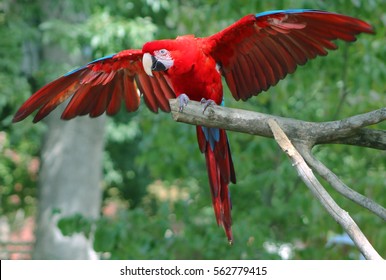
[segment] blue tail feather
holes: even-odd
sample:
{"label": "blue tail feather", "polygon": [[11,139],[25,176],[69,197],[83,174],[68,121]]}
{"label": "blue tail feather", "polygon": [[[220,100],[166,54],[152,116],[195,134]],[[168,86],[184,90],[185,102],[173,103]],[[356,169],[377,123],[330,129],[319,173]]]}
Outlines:
{"label": "blue tail feather", "polygon": [[206,140],[207,141],[208,141],[211,147],[212,151],[214,151],[216,141],[217,142],[219,142],[220,138],[220,129],[218,128],[210,128],[202,126],[201,128],[205,136]]}

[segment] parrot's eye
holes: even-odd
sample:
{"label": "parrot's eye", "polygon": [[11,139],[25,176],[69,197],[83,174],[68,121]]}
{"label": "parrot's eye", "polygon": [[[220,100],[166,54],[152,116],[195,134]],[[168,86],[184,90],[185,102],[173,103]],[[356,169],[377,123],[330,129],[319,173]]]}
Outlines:
{"label": "parrot's eye", "polygon": [[162,49],[154,51],[154,56],[152,59],[152,70],[155,71],[165,71],[167,70],[174,65],[174,61],[169,51],[165,49]]}
{"label": "parrot's eye", "polygon": [[169,51],[165,49],[161,49],[159,50],[158,50],[154,52],[155,56],[159,57],[160,58],[167,59],[171,59],[171,56]]}

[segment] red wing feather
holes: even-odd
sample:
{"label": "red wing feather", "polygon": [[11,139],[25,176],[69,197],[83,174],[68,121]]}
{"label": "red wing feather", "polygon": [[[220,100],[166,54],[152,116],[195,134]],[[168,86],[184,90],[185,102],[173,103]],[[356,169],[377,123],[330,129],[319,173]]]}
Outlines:
{"label": "red wing feather", "polygon": [[126,74],[122,74],[122,86],[123,86],[121,94],[123,97],[125,101],[126,110],[129,112],[133,112],[137,110],[139,106],[140,102],[140,97],[137,91],[137,89],[134,83],[134,79],[128,75]]}
{"label": "red wing feather", "polygon": [[14,116],[13,121],[17,122],[22,120],[36,110],[40,109],[34,118],[34,122],[39,121],[46,116],[60,104],[71,97],[70,101],[62,114],[62,119],[70,119],[77,116],[89,114],[92,117],[97,117],[105,112],[109,115],[115,114],[119,111],[123,99],[125,102],[126,108],[129,112],[137,110],[140,100],[140,93],[143,95],[147,105],[152,111],[157,112],[159,108],[164,111],[170,111],[168,99],[175,97],[175,94],[161,73],[157,73],[154,78],[148,77],[143,69],[142,62],[142,50],[125,50],[117,54],[109,56],[96,60],[53,81],[43,87],[30,97],[21,107]]}
{"label": "red wing feather", "polygon": [[[50,112],[70,96],[71,96],[73,91],[77,89],[77,81],[78,77],[73,74],[66,77],[62,77],[48,84],[43,87],[28,99],[19,109],[12,120],[15,122],[19,121],[25,118],[38,108],[44,105],[44,108],[41,113],[42,117],[37,120],[39,120]],[[79,73],[81,76],[83,72]]]}
{"label": "red wing feather", "polygon": [[121,71],[115,75],[112,82],[112,92],[110,100],[106,110],[107,115],[113,115],[117,113],[121,107],[122,99],[123,88],[122,86],[124,77],[123,79],[122,75],[123,71]]}
{"label": "red wing feather", "polygon": [[240,99],[244,100],[265,90],[274,85],[288,74],[294,72],[297,66],[305,64],[308,59],[327,55],[327,50],[333,50],[338,47],[331,41],[338,39],[349,42],[355,41],[356,37],[359,33],[374,33],[371,25],[358,19],[340,14],[314,10],[281,10],[246,16],[222,31],[209,37],[205,38],[211,47],[210,53],[221,66],[221,72],[225,77],[228,85],[235,99]]}

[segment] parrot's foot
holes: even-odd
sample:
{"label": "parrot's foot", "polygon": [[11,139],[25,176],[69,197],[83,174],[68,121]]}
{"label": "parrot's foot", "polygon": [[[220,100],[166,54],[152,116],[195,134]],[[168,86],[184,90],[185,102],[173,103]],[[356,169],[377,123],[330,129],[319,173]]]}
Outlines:
{"label": "parrot's foot", "polygon": [[214,101],[210,99],[206,100],[208,99],[202,98],[200,102],[201,104],[205,104],[204,105],[203,113],[205,113],[206,110],[209,106],[216,105],[215,101]]}
{"label": "parrot's foot", "polygon": [[185,93],[181,93],[183,94],[180,94],[177,98],[179,102],[179,112],[183,112],[184,107],[187,106],[188,103],[190,99],[189,98]]}

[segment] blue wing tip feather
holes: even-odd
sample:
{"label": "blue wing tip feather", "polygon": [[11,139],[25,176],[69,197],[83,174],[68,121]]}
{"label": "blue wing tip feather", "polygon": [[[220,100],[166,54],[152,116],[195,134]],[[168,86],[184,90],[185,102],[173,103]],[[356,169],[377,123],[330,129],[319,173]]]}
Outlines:
{"label": "blue wing tip feather", "polygon": [[102,61],[108,59],[109,59],[115,56],[117,54],[111,54],[106,56],[105,56],[94,60],[88,63],[88,65],[91,64]]}
{"label": "blue wing tip feather", "polygon": [[84,66],[77,68],[68,72],[63,75],[64,76],[68,76],[85,68],[85,66]]}
{"label": "blue wing tip feather", "polygon": [[255,14],[255,16],[256,18],[270,15],[281,13],[285,13],[289,14],[294,13],[314,12],[324,12],[320,10],[310,9],[289,9],[287,10],[277,10],[267,11]]}
{"label": "blue wing tip feather", "polygon": [[[117,54],[110,54],[112,55],[105,56],[94,60],[86,64],[88,65],[98,62],[108,59],[109,59],[116,55]],[[85,68],[87,66],[83,66],[81,67],[80,67],[70,71],[63,75],[64,76],[68,76],[76,72]]]}

